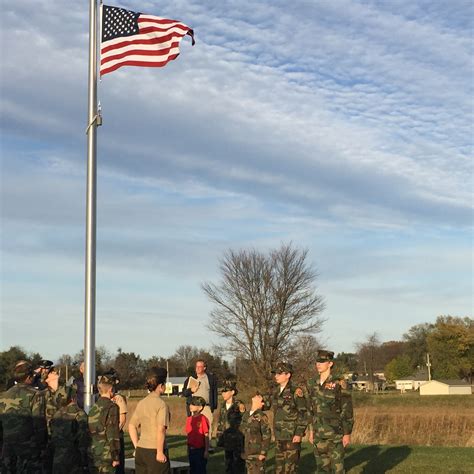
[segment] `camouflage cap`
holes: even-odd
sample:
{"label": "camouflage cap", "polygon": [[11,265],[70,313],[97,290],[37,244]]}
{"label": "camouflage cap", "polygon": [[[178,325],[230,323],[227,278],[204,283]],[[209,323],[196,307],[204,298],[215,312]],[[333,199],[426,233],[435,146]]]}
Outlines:
{"label": "camouflage cap", "polygon": [[236,382],[231,380],[225,380],[221,389],[221,392],[225,392],[230,391],[232,390],[237,391]]}
{"label": "camouflage cap", "polygon": [[191,398],[190,405],[199,406],[203,407],[206,406],[206,402],[204,398],[200,396],[194,396],[192,397]]}
{"label": "camouflage cap", "polygon": [[15,380],[20,380],[24,379],[28,376],[33,374],[33,368],[29,361],[23,360],[19,360],[16,364],[13,371]]}
{"label": "camouflage cap", "polygon": [[286,361],[280,361],[272,371],[273,374],[289,373],[293,374],[293,368],[292,364]]}
{"label": "camouflage cap", "polygon": [[334,356],[334,352],[326,350],[318,350],[317,355],[317,362],[324,362],[333,361]]}

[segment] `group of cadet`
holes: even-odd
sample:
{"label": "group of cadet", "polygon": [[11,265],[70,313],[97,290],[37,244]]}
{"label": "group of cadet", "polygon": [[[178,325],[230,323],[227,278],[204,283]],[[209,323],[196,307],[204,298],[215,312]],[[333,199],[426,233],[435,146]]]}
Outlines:
{"label": "group of cadet", "polygon": [[36,373],[28,361],[18,361],[14,369],[13,384],[7,391],[0,395],[0,425],[2,437],[1,456],[1,472],[7,474],[41,474],[46,473],[63,474],[111,472],[123,472],[123,426],[125,419],[122,397],[114,392],[118,380],[114,371],[100,377],[97,386],[99,398],[87,415],[78,403],[78,391],[81,385],[72,381],[64,387],[58,387],[59,374],[53,369],[51,361],[43,361]]}
{"label": "group of cadet", "polygon": [[303,384],[296,384],[292,382],[293,368],[290,363],[282,362],[273,370],[275,385],[274,391],[265,395],[256,392],[251,401],[250,410],[236,397],[238,392],[235,383],[225,383],[222,389],[222,403],[219,412],[217,427],[217,444],[225,449],[225,472],[229,474],[258,474],[266,472],[265,466],[272,435],[266,410],[273,411],[273,433],[275,441],[275,474],[297,473],[301,450],[301,442],[309,425],[309,440],[313,444],[316,464],[315,472],[344,473],[344,449],[349,444],[353,425],[352,397],[343,380],[331,374],[334,352],[322,350],[317,353],[316,376]]}
{"label": "group of cadet", "polygon": [[[237,396],[238,392],[235,381],[225,381],[221,389],[221,402],[217,419],[217,446],[225,451],[225,474],[266,473],[266,463],[272,436],[267,411],[272,410],[276,474],[297,473],[301,450],[301,442],[309,426],[309,440],[313,444],[316,463],[316,472],[344,473],[344,448],[349,444],[353,423],[352,399],[343,381],[331,374],[334,352],[318,350],[315,377],[302,384],[292,383],[293,367],[289,362],[280,362],[274,370],[275,388],[269,393],[255,391],[248,408]],[[121,398],[115,394],[117,374],[113,371],[99,377],[97,387],[99,397],[87,415],[77,404],[77,383],[58,389],[58,375],[53,372],[46,373],[42,385],[34,383],[35,375],[30,364],[24,360],[16,364],[14,372],[15,384],[0,396],[0,417],[3,434],[2,473],[76,473],[123,472],[124,462],[123,427],[127,411],[115,402]],[[166,369],[159,370],[147,377],[148,396],[139,403],[129,426],[130,435],[137,454],[136,461],[137,472],[170,473],[170,466],[165,439],[166,429],[169,425],[169,409],[159,396],[165,391]],[[194,389],[189,395],[188,404],[190,408],[186,422],[189,460],[192,474],[205,474],[210,449],[211,422],[206,417],[205,407],[209,407],[209,400],[195,394],[200,389]],[[156,448],[157,433],[162,433],[161,449]],[[163,413],[158,424],[156,413]],[[150,440],[145,439],[149,430]]]}

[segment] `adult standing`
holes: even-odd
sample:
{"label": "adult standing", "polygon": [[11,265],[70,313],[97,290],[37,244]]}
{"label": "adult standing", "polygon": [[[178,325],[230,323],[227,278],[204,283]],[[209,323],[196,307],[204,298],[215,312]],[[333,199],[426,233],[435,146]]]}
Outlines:
{"label": "adult standing", "polygon": [[291,380],[293,372],[293,368],[291,364],[287,362],[280,362],[273,371],[275,380],[277,384],[271,395],[271,401],[274,417],[274,435],[276,443],[275,462],[276,467],[275,474],[291,474],[296,473],[301,451],[301,442],[306,430],[309,416],[307,402],[302,388],[293,384]]}
{"label": "adult standing", "polygon": [[[138,403],[129,424],[129,432],[131,440],[135,448],[135,462],[136,474],[170,474],[171,470],[166,443],[166,431],[169,426],[170,420],[170,414],[167,406],[161,397],[166,388],[167,370],[163,368],[154,368],[147,374],[146,381],[146,386],[149,392],[147,396]],[[140,436],[137,434],[140,430]]]}
{"label": "adult standing", "polygon": [[340,474],[344,474],[344,449],[350,442],[353,425],[353,415],[352,398],[343,383],[331,374],[333,364],[334,352],[325,350],[319,350],[317,356],[316,368],[318,375],[308,381],[308,395],[312,413],[312,421],[310,431],[310,441],[313,445],[317,468],[316,473],[328,472]]}
{"label": "adult standing", "polygon": [[213,412],[217,409],[218,403],[218,394],[217,379],[215,375],[207,371],[207,365],[206,361],[202,359],[197,359],[195,366],[195,372],[198,383],[194,385],[190,382],[190,376],[185,380],[183,388],[182,395],[186,397],[186,407],[188,416],[190,416],[190,411],[189,406],[193,396],[200,396],[206,401],[206,405],[201,413],[208,418],[210,428],[209,433],[209,438],[212,439]]}
{"label": "adult standing", "polygon": [[43,472],[43,457],[47,443],[47,431],[45,411],[46,410],[44,393],[33,387],[34,375],[33,368],[29,362],[22,360],[17,363],[14,369],[14,375],[15,385],[0,395],[0,422],[3,432],[3,451],[2,455],[3,461],[2,471],[8,472]]}

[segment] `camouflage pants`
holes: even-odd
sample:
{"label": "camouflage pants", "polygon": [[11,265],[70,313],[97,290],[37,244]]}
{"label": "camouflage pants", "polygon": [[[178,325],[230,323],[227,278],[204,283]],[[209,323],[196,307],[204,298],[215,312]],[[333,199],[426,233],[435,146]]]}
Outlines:
{"label": "camouflage pants", "polygon": [[338,437],[333,439],[324,439],[314,438],[314,453],[316,461],[316,473],[323,473],[344,474],[344,448],[342,444],[342,437]]}
{"label": "camouflage pants", "polygon": [[300,457],[301,443],[294,443],[290,441],[278,441],[277,439],[276,443],[275,464],[276,468],[275,470],[275,474],[292,474],[296,473]]}
{"label": "camouflage pants", "polygon": [[225,449],[225,474],[245,474],[245,461],[241,457],[241,449],[235,450],[229,450]]}
{"label": "camouflage pants", "polygon": [[247,474],[264,474],[265,472],[265,461],[261,461],[258,459],[258,455],[252,456],[254,455],[249,455],[246,460],[246,464]]}
{"label": "camouflage pants", "polygon": [[10,446],[5,443],[3,449],[1,472],[7,474],[37,474],[43,472],[43,461],[40,451],[32,448],[23,449],[16,447]]}

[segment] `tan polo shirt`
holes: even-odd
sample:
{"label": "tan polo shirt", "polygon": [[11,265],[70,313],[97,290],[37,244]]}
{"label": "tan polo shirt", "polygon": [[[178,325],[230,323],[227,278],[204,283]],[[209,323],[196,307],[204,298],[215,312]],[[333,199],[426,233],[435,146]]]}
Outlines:
{"label": "tan polo shirt", "polygon": [[120,414],[127,414],[127,404],[125,398],[120,394],[115,394],[115,396],[111,399],[114,403],[118,405]]}
{"label": "tan polo shirt", "polygon": [[168,427],[170,423],[170,413],[167,405],[156,392],[152,392],[139,402],[129,422],[139,430],[140,434],[138,443],[138,447],[149,449],[157,449],[157,428],[160,426]]}

